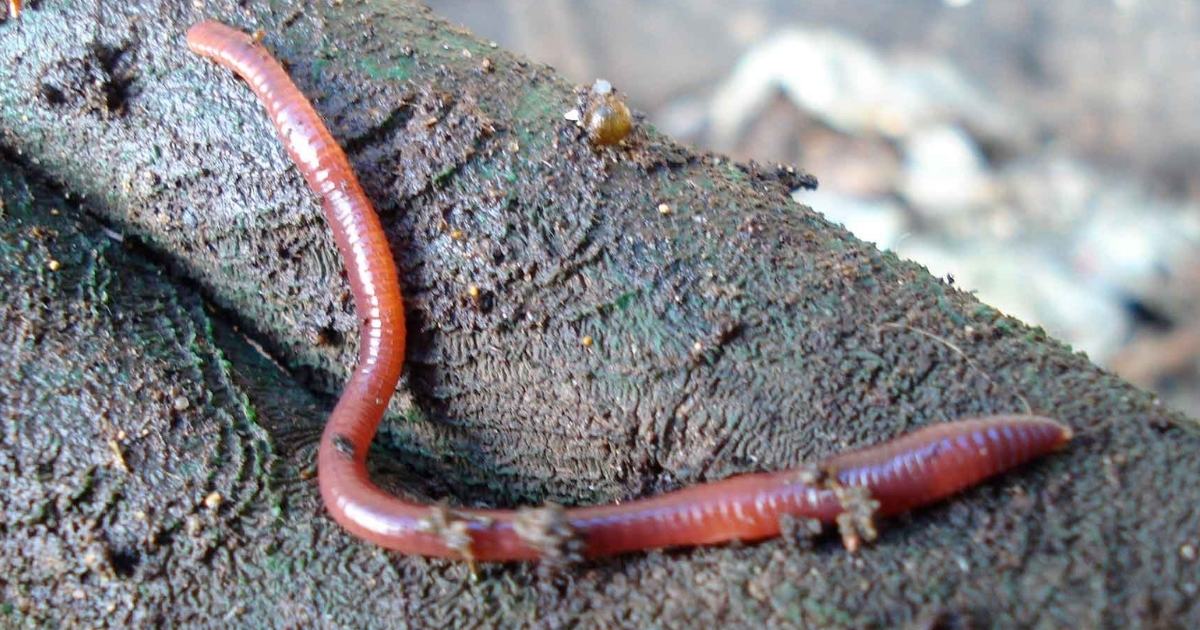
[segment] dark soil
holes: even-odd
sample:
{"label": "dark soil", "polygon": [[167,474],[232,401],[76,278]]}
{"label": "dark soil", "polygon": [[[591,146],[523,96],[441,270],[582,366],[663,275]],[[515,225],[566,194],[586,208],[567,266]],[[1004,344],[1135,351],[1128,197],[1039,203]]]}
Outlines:
{"label": "dark soil", "polygon": [[[1044,336],[907,263],[859,242],[787,196],[812,180],[785,167],[743,165],[689,152],[642,123],[624,146],[596,151],[563,115],[580,97],[552,73],[453,29],[420,8],[348,0],[303,10],[286,4],[131,1],[119,3],[33,3],[18,22],[0,23],[1,247],[3,480],[0,610],[13,625],[414,626],[480,625],[603,626],[989,624],[1007,626],[1196,625],[1200,579],[1200,427]],[[875,546],[850,556],[831,535],[804,551],[795,541],[626,556],[543,577],[532,565],[487,566],[474,583],[463,564],[395,556],[351,539],[323,515],[312,476],[313,448],[323,417],[353,364],[355,318],[339,261],[315,201],[285,156],[253,97],[229,73],[186,52],[182,33],[203,16],[260,29],[346,146],[389,231],[405,284],[410,332],[409,368],[373,457],[377,480],[398,493],[468,505],[581,504],[640,496],[745,471],[775,469],[963,415],[1032,410],[1059,418],[1079,432],[1069,450],[885,528]]]}

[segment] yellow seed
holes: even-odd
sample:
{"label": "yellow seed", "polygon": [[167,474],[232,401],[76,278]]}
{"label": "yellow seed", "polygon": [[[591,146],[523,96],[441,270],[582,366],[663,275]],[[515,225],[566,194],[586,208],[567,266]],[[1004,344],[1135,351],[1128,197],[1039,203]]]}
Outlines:
{"label": "yellow seed", "polygon": [[658,212],[662,215],[668,215],[672,212],[671,208],[668,204],[664,203],[660,203],[658,206]]}
{"label": "yellow seed", "polygon": [[212,492],[204,498],[204,505],[208,508],[214,510],[220,506],[223,500],[222,495],[218,492]]}
{"label": "yellow seed", "polygon": [[593,337],[589,336],[583,336],[581,339],[581,344],[585,347],[591,347],[594,342]]}
{"label": "yellow seed", "polygon": [[615,145],[628,136],[632,129],[633,121],[630,111],[621,99],[611,90],[611,85],[598,80],[593,89],[592,99],[584,116],[584,126],[587,130],[593,144],[599,146]]}
{"label": "yellow seed", "polygon": [[464,238],[464,234],[462,230],[458,229],[452,229],[450,233],[451,240],[459,241]]}
{"label": "yellow seed", "polygon": [[52,271],[56,271],[60,269],[61,263],[55,259],[51,259],[48,263],[48,268]]}
{"label": "yellow seed", "polygon": [[480,296],[481,292],[479,287],[475,285],[469,285],[467,289],[467,293],[469,297],[473,298],[477,298]]}

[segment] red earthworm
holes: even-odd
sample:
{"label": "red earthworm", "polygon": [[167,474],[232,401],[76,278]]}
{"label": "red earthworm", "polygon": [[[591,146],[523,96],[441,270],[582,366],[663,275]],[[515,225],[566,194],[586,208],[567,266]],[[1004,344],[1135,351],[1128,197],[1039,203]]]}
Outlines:
{"label": "red earthworm", "polygon": [[1033,416],[1001,416],[933,425],[880,445],[830,457],[818,465],[771,473],[745,474],[645,499],[599,506],[565,509],[554,506],[508,510],[460,509],[414,503],[386,494],[369,480],[366,465],[367,450],[400,376],[406,339],[398,274],[380,222],[343,153],[310,104],[257,39],[218,23],[205,21],[190,28],[187,38],[190,49],[233,70],[247,82],[266,108],[288,152],[319,197],[350,277],[362,337],[357,366],[329,419],[319,445],[318,472],[321,496],[334,519],[357,537],[405,553],[483,561],[500,561],[579,556],[593,557],[645,549],[757,540],[778,535],[788,516],[840,524],[848,547],[857,546],[857,531],[872,537],[871,517],[897,514],[944,498],[989,477],[1061,447],[1071,436],[1070,429],[1048,418]]}

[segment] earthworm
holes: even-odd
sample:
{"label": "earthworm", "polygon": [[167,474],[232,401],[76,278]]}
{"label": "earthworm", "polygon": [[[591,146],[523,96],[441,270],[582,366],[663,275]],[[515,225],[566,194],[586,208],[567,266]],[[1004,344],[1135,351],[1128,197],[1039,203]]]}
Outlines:
{"label": "earthworm", "polygon": [[361,340],[357,365],[325,427],[318,450],[319,487],[325,506],[336,521],[359,538],[404,553],[479,561],[502,561],[603,556],[646,549],[758,540],[778,535],[790,517],[839,524],[849,547],[857,546],[859,531],[872,538],[871,517],[897,514],[944,498],[994,475],[1059,448],[1071,438],[1071,429],[1048,418],[1033,416],[999,416],[933,425],[879,445],[831,457],[816,465],[777,472],[744,474],[640,500],[581,508],[463,509],[406,501],[384,492],[370,481],[366,466],[367,451],[400,377],[405,345],[404,313],[396,266],[380,222],[343,153],[315,111],[258,39],[210,20],[191,27],[186,38],[191,50],[233,70],[246,81],[265,107],[286,149],[321,202],[348,274],[359,319]]}
{"label": "earthworm", "polygon": [[19,18],[23,4],[22,0],[8,0],[8,14],[10,19],[15,19]]}

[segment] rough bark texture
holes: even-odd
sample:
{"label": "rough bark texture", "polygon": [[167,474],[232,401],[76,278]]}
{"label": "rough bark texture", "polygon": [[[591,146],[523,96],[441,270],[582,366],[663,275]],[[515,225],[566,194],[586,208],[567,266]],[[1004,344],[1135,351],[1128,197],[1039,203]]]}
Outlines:
{"label": "rough bark texture", "polygon": [[[793,624],[862,626],[975,621],[1000,625],[1197,625],[1200,621],[1200,429],[1068,349],[894,256],[862,243],[787,197],[789,188],[810,181],[783,169],[739,165],[683,149],[643,124],[623,147],[594,151],[564,116],[578,96],[551,73],[448,26],[418,7],[352,0],[299,9],[286,2],[44,2],[0,27],[1,252],[0,413],[3,417],[0,605],[7,624],[333,626],[545,625],[666,626]],[[744,471],[774,469],[962,415],[1031,410],[1060,418],[1079,432],[1069,450],[911,517],[888,522],[877,545],[850,556],[833,537],[632,556],[592,562],[549,577],[526,565],[487,566],[474,583],[463,564],[402,557],[359,544],[324,517],[312,479],[313,443],[354,357],[354,315],[342,271],[319,211],[248,90],[224,71],[186,52],[183,31],[203,16],[259,29],[343,142],[389,229],[409,300],[410,348],[407,374],[373,456],[376,478],[392,491],[459,504],[504,506],[552,501],[571,505],[635,497]]]}

